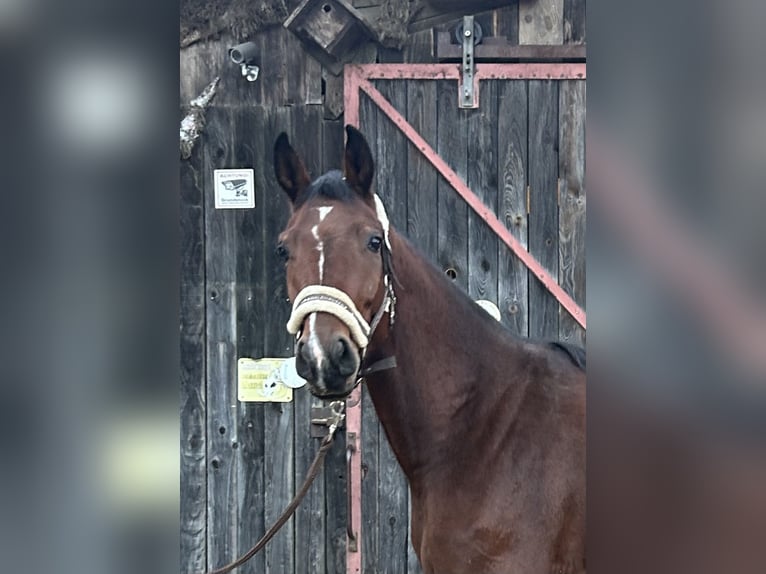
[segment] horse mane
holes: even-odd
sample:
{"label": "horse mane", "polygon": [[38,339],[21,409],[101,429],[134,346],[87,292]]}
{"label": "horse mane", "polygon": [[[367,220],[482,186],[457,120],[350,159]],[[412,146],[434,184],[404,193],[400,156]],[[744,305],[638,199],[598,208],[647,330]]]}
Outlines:
{"label": "horse mane", "polygon": [[584,348],[564,342],[553,340],[536,340],[517,334],[501,322],[496,320],[477,305],[475,301],[464,291],[445,279],[441,271],[430,258],[425,255],[421,250],[404,236],[399,233],[399,236],[407,246],[414,257],[418,258],[430,271],[433,280],[450,286],[456,296],[454,302],[460,305],[465,313],[480,317],[485,326],[491,330],[500,331],[504,336],[517,341],[524,341],[533,342],[558,352],[563,352],[574,365],[582,370],[586,369],[586,352]]}
{"label": "horse mane", "polygon": [[313,198],[318,197],[323,197],[327,199],[338,200],[344,202],[350,202],[359,196],[345,181],[340,170],[332,170],[319,177],[315,180],[301,193],[297,196],[294,206],[296,209]]}
{"label": "horse mane", "polygon": [[576,366],[583,370],[586,368],[586,352],[584,348],[570,344],[558,341],[549,341],[548,345],[555,350],[561,351],[565,353],[573,363]]}

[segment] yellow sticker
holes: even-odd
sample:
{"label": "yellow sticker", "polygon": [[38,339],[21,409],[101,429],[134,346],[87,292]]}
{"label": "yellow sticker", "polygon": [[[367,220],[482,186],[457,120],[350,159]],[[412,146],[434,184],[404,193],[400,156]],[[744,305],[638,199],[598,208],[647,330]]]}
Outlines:
{"label": "yellow sticker", "polygon": [[279,368],[285,360],[281,358],[265,358],[257,360],[241,357],[238,361],[238,399],[242,402],[291,402],[293,397],[293,391],[283,383],[279,372]]}

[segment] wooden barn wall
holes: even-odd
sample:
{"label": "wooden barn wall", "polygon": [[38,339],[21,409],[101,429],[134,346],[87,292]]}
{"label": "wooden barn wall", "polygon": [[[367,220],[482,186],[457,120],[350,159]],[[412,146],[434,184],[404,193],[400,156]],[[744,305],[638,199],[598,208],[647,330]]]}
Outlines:
{"label": "wooden barn wall", "polygon": [[[239,41],[229,37],[190,46],[181,51],[181,103],[191,101],[217,75],[221,80],[215,100],[207,112],[205,130],[190,159],[181,162],[181,564],[183,573],[196,573],[222,565],[248,549],[288,504],[315,454],[319,440],[309,438],[309,409],[316,402],[305,390],[295,392],[293,403],[239,403],[235,392],[238,357],[290,356],[293,346],[284,326],[290,310],[285,291],[283,269],[273,254],[277,236],[289,214],[271,167],[272,145],[279,131],[288,131],[313,175],[340,166],[343,146],[342,80],[324,70],[289,32],[275,27],[254,37],[266,56],[258,81],[248,84],[228,60],[226,49]],[[584,82],[498,81],[483,85],[479,110],[459,110],[454,103],[456,86],[449,82],[379,81],[378,88],[482,198],[582,306],[585,300]],[[394,224],[445,270],[454,270],[456,282],[473,297],[497,301],[504,323],[518,333],[584,342],[584,333],[422,157],[366,97],[361,97],[361,123],[379,163],[377,186]],[[345,571],[346,470],[344,437],[340,434],[327,458],[325,468],[294,517],[265,550],[238,571],[244,573],[340,573]],[[421,572],[409,540],[409,492],[365,391],[363,422],[363,519],[364,573]],[[252,166],[256,181],[255,210],[217,210],[213,208],[212,170]],[[478,17],[485,31],[520,43],[540,21],[515,4]],[[358,62],[433,62],[432,31],[418,32],[403,50],[381,49],[372,44],[359,52]],[[584,42],[584,0],[556,0],[561,42]]]}

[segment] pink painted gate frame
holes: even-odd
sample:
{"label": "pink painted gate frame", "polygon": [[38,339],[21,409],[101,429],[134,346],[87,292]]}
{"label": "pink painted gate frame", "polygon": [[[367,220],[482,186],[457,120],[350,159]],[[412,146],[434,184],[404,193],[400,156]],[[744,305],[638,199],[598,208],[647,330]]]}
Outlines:
{"label": "pink painted gate frame", "polygon": [[[370,80],[387,79],[455,80],[455,106],[458,106],[459,84],[462,78],[459,64],[370,64],[366,65],[346,65],[344,71],[344,105],[345,123],[359,128],[359,91],[363,90],[378,107],[401,131],[469,205],[490,227],[497,236],[503,241],[582,327],[586,329],[586,313],[561,287],[558,283],[509,231],[492,210],[486,207],[454,170],[450,167],[373,85]],[[361,390],[358,386],[347,401],[346,429],[347,433],[347,455],[349,459],[350,518],[356,541],[356,550],[347,545],[347,573],[357,574],[361,572],[361,443]],[[480,80],[496,79],[581,80],[586,79],[586,64],[519,63],[515,64],[477,64],[474,76],[474,98],[479,99]],[[348,437],[351,432],[354,440],[350,442]]]}

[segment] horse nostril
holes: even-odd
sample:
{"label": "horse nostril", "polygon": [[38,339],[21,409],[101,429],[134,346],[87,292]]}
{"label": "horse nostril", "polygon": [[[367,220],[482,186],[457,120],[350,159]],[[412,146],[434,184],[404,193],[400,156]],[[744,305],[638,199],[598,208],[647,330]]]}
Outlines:
{"label": "horse nostril", "polygon": [[301,377],[307,380],[311,380],[316,378],[316,367],[311,362],[308,346],[302,341],[297,344],[296,351],[296,370]]}
{"label": "horse nostril", "polygon": [[297,345],[296,353],[296,357],[304,359],[304,360],[308,360],[310,357],[307,346],[304,341],[299,341]]}
{"label": "horse nostril", "polygon": [[347,351],[347,346],[345,342],[342,338],[338,338],[333,345],[332,352],[332,358],[339,362]]}
{"label": "horse nostril", "polygon": [[347,340],[343,337],[338,337],[332,345],[331,356],[333,361],[341,375],[346,376],[353,374],[357,367],[357,362],[353,352]]}

